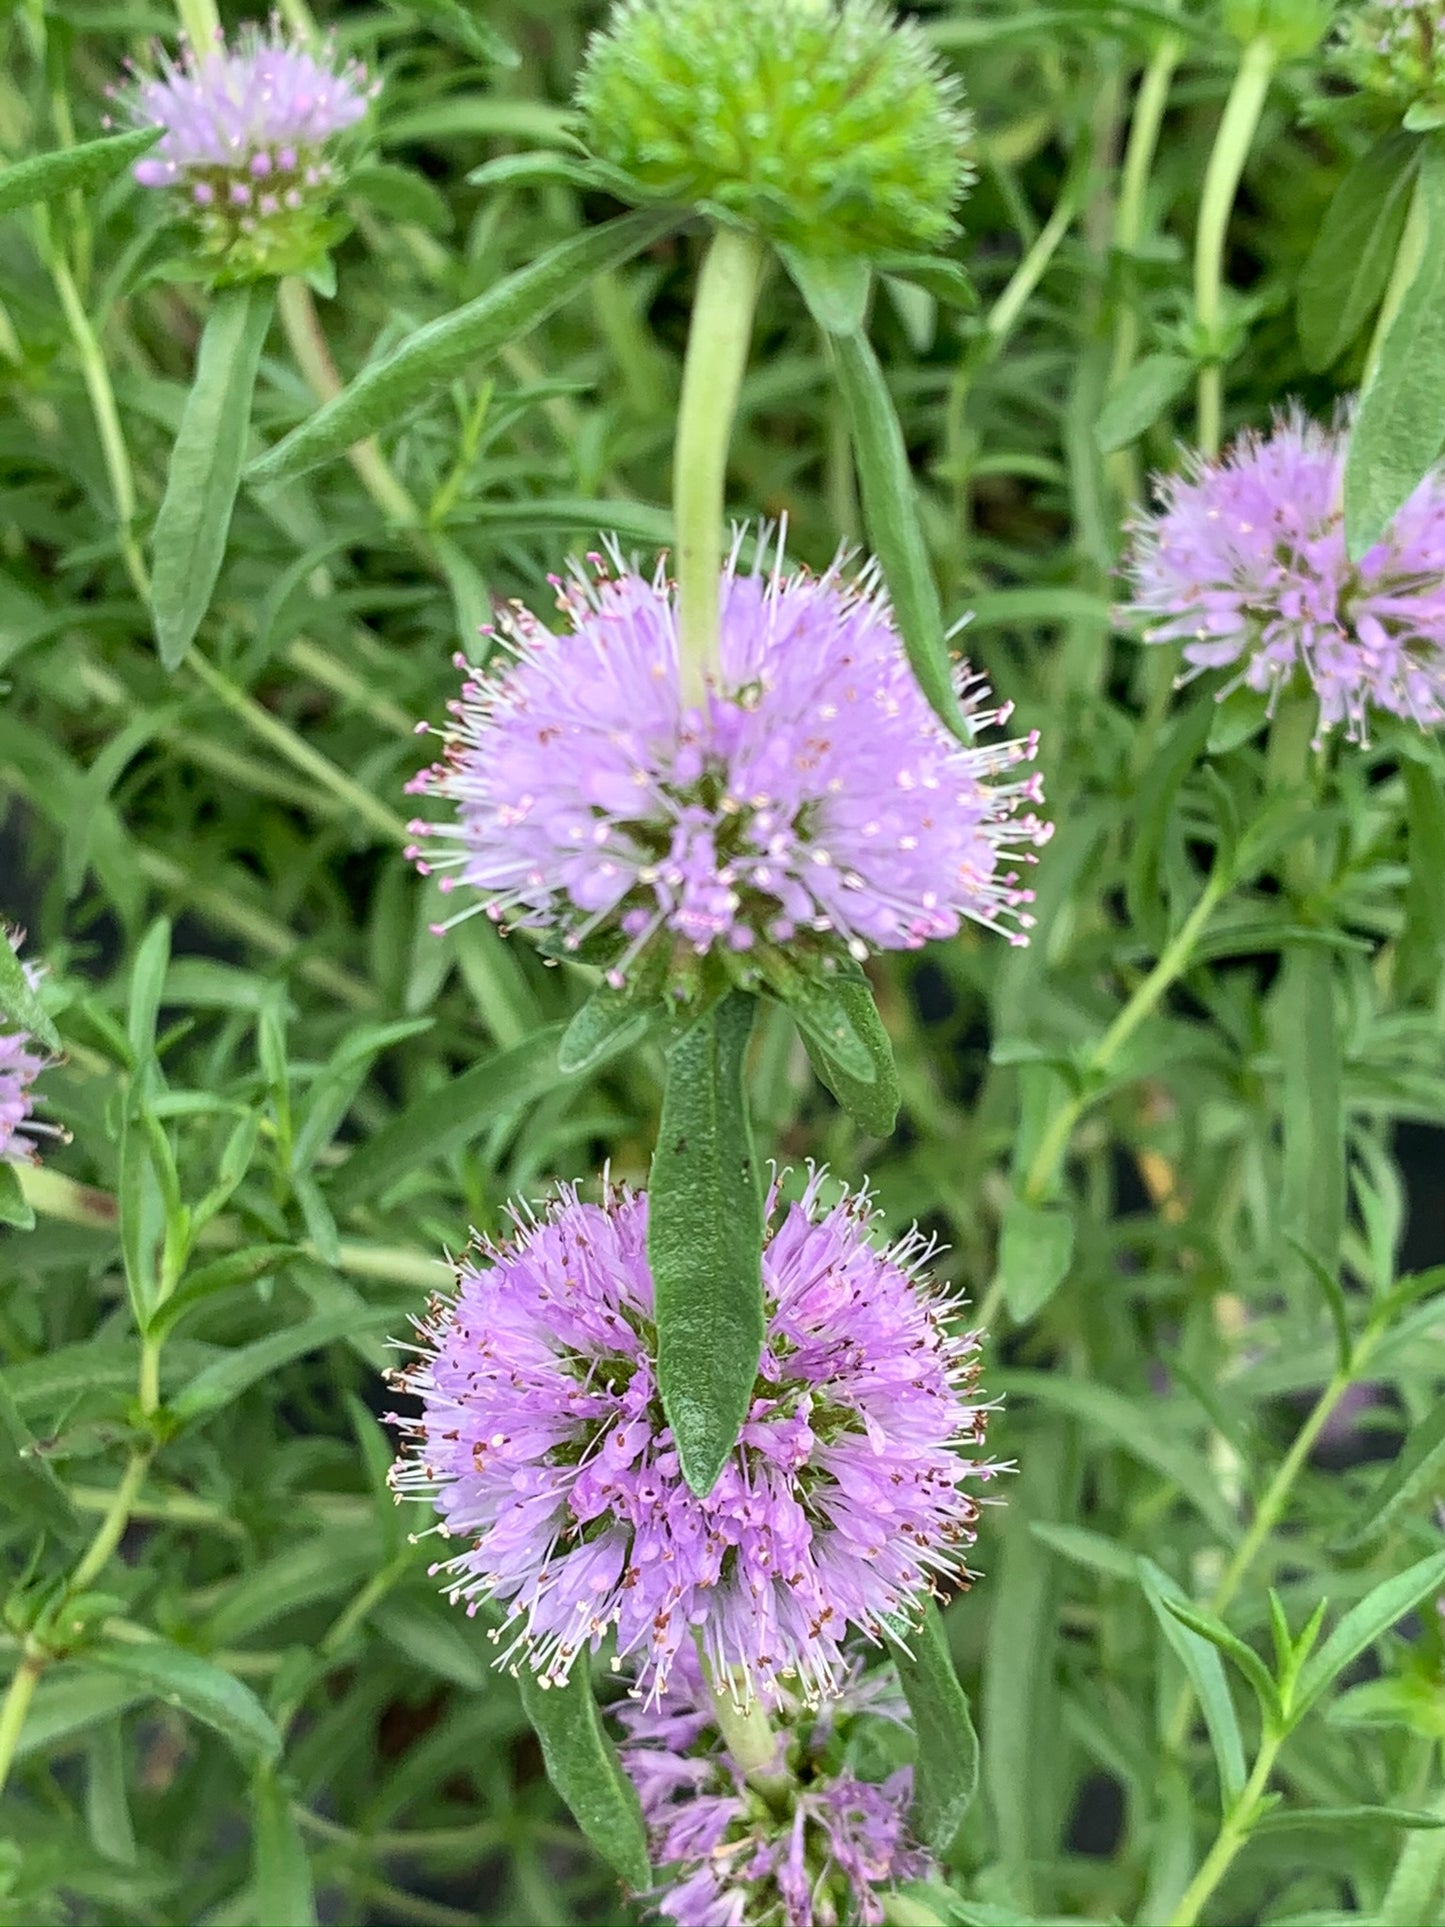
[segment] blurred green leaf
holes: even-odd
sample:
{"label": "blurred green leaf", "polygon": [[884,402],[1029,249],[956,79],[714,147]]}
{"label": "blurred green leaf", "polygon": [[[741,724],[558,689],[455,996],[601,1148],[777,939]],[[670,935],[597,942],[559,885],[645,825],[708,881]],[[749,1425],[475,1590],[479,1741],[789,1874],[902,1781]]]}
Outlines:
{"label": "blurred green leaf", "polygon": [[1298,283],[1296,316],[1306,366],[1317,373],[1327,369],[1345,352],[1383,296],[1401,239],[1419,157],[1419,142],[1398,130],[1383,136],[1354,163],[1336,190]]}
{"label": "blurred green leaf", "polygon": [[1349,441],[1344,478],[1345,523],[1350,557],[1358,560],[1381,537],[1393,517],[1440,458],[1445,442],[1445,134],[1433,133],[1422,137],[1420,170],[1415,191],[1421,226],[1418,264],[1381,345],[1378,366],[1362,390]]}
{"label": "blurred green leaf", "polygon": [[121,134],[108,136],[54,152],[32,156],[0,169],[0,216],[37,202],[51,200],[70,192],[93,194],[149,150],[160,136],[160,128],[148,127]]}
{"label": "blurred green leaf", "polygon": [[475,300],[413,332],[397,350],[364,370],[346,389],[261,458],[248,473],[252,485],[269,487],[309,471],[379,430],[392,427],[455,376],[477,373],[484,360],[521,336],[581,289],[593,275],[619,266],[677,224],[677,211],[648,209],[618,217],[602,227],[574,236],[499,282]]}
{"label": "blurred green leaf", "polygon": [[96,1646],[87,1656],[92,1665],[183,1711],[218,1732],[245,1759],[273,1760],[281,1753],[281,1737],[251,1688],[212,1662],[163,1638],[134,1644]]}

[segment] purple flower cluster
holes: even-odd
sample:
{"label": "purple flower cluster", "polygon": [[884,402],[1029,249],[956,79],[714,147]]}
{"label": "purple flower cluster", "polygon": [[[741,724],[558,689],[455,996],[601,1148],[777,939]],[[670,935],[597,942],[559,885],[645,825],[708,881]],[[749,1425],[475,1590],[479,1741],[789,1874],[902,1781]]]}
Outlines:
{"label": "purple flower cluster", "polygon": [[234,47],[186,48],[179,66],[164,56],[160,75],[135,81],[126,104],[135,124],[164,129],[156,148],[134,166],[135,179],[144,187],[178,190],[198,228],[203,250],[235,273],[287,273],[316,253],[320,218],[333,188],[336,172],[324,153],[327,143],[364,117],[373,90],[356,62],[337,70],[331,60],[289,43],[274,24],[265,34],[254,26],[243,29]]}
{"label": "purple flower cluster", "polygon": [[[36,1078],[50,1060],[35,1049],[32,1037],[25,1031],[0,1028],[0,1161],[31,1164],[35,1158],[35,1137],[46,1129],[35,1123],[33,1117],[34,1101],[32,1087]],[[32,965],[24,965],[26,975],[34,987],[40,973]],[[0,942],[11,941],[0,929]]]}
{"label": "purple flower cluster", "polygon": [[1309,680],[1318,696],[1321,732],[1343,723],[1351,740],[1364,740],[1370,709],[1384,710],[1430,728],[1445,719],[1445,483],[1429,477],[1397,514],[1387,535],[1356,564],[1346,554],[1341,494],[1347,431],[1322,429],[1296,413],[1276,421],[1269,437],[1246,433],[1217,464],[1196,458],[1183,475],[1164,482],[1160,513],[1135,525],[1129,568],[1135,596],[1129,612],[1144,619],[1151,642],[1183,641],[1185,657],[1197,671],[1239,663],[1238,682],[1274,697],[1293,681]]}
{"label": "purple flower cluster", "polygon": [[621,1759],[639,1792],[654,1865],[675,1871],[651,1898],[655,1913],[678,1927],[744,1927],[745,1922],[776,1921],[788,1927],[876,1927],[885,1919],[880,1892],[901,1882],[930,1877],[934,1865],[907,1827],[913,1770],[905,1765],[880,1783],[860,1778],[845,1763],[860,1721],[870,1717],[902,1721],[903,1709],[886,1672],[853,1679],[815,1715],[785,1695],[768,1708],[781,1716],[779,1791],[774,1801],[760,1799],[722,1746],[696,1656],[684,1651],[658,1706],[630,1704],[617,1709],[626,1733]]}
{"label": "purple flower cluster", "polygon": [[421,1329],[420,1357],[395,1380],[422,1401],[419,1419],[395,1419],[412,1441],[393,1471],[396,1491],[434,1502],[442,1534],[466,1545],[443,1565],[454,1601],[501,1601],[514,1636],[509,1648],[550,1682],[564,1681],[577,1656],[615,1631],[617,1662],[635,1667],[639,1689],[657,1699],[689,1637],[696,1633],[713,1677],[736,1680],[744,1694],[794,1675],[808,1700],[834,1693],[845,1673],[841,1644],[850,1626],[876,1638],[886,1618],[909,1617],[940,1575],[961,1579],[978,1507],[962,1486],[995,1470],[972,1455],[982,1444],[987,1413],[971,1396],[978,1365],[978,1335],[951,1336],[943,1326],[944,1305],[918,1272],[930,1249],[915,1231],[885,1252],[872,1244],[866,1195],[822,1206],[822,1175],[814,1174],[801,1201],[774,1213],[761,1261],[768,1328],[754,1400],[733,1456],[705,1498],[689,1491],[658,1399],[646,1196],[611,1188],[596,1206],[566,1187],[539,1218],[518,1218],[516,1238],[461,1265],[457,1297],[434,1303]]}
{"label": "purple flower cluster", "polygon": [[[410,786],[454,805],[456,822],[413,825],[420,868],[479,892],[495,920],[534,929],[557,927],[568,950],[599,939],[616,984],[656,938],[670,951],[745,953],[765,944],[826,953],[912,948],[956,933],[963,918],[1006,930],[1019,943],[1030,920],[1009,843],[1042,844],[1048,828],[1018,806],[1039,801],[1038,779],[989,780],[1035,756],[1036,740],[963,745],[938,723],[916,685],[874,570],[850,583],[836,565],[823,576],[726,570],[721,589],[721,679],[702,710],[686,706],[680,689],[675,594],[660,570],[649,580],[592,556],[597,578],[555,583],[569,632],[555,633],[518,605],[500,625],[516,659],[500,671],[465,682],[443,759]],[[1004,721],[1008,711],[983,709],[986,690],[965,675],[960,694],[976,730]]]}

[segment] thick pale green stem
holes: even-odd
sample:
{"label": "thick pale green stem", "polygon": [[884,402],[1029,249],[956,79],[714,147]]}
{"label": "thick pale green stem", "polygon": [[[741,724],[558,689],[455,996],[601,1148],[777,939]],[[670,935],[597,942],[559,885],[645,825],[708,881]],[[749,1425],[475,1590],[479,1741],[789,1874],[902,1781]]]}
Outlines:
{"label": "thick pale green stem", "polygon": [[1390,278],[1371,339],[1361,386],[1362,395],[1369,389],[1377,373],[1385,340],[1421,264],[1426,240],[1427,224],[1421,181],[1417,175],[1405,224],[1397,250]]}
{"label": "thick pale green stem", "polygon": [[719,675],[720,590],[726,470],[734,417],[751,339],[764,258],[761,242],[728,227],[716,230],[702,266],[692,316],[682,384],[674,459],[673,490],[677,552],[680,672],[683,702],[693,708],[706,702],[708,680]]}
{"label": "thick pale green stem", "polygon": [[176,13],[185,36],[198,51],[208,50],[221,35],[221,26],[215,0],[176,0]]}
{"label": "thick pale green stem", "polygon": [[761,1702],[754,1695],[741,1705],[728,1680],[718,1678],[706,1658],[699,1643],[699,1652],[717,1724],[729,1754],[751,1784],[764,1794],[780,1792],[791,1784],[791,1775],[778,1765],[778,1736]]}
{"label": "thick pale green stem", "polygon": [[1262,36],[1246,47],[1223,114],[1206,171],[1196,239],[1195,262],[1195,317],[1205,361],[1199,373],[1197,439],[1201,452],[1210,458],[1219,452],[1222,423],[1222,322],[1225,250],[1228,228],[1245,162],[1260,120],[1278,54],[1270,40]]}
{"label": "thick pale green stem", "polygon": [[45,1654],[27,1644],[0,1709],[0,1792],[4,1788],[12,1765],[25,1720],[37,1685],[47,1662]]}

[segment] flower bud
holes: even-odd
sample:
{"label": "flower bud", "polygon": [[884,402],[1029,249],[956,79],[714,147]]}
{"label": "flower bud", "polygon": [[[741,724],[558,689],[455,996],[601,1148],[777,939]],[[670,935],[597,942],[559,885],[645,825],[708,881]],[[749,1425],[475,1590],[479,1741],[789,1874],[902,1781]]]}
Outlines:
{"label": "flower bud", "polygon": [[126,104],[135,124],[163,129],[160,141],[135,167],[135,179],[144,187],[171,190],[189,218],[201,255],[219,283],[306,272],[318,264],[334,234],[327,215],[339,181],[333,148],[335,137],[364,118],[371,92],[362,69],[353,62],[341,69],[282,38],[275,26],[263,35],[254,27],[244,31],[232,48],[219,43],[202,55],[187,47],[179,65],[165,60],[160,75],[137,82]]}
{"label": "flower bud", "polygon": [[1445,0],[1366,0],[1342,21],[1336,56],[1337,62],[1361,89],[1407,105],[1437,105],[1445,112]]}
{"label": "flower bud", "polygon": [[894,22],[877,0],[734,0],[620,0],[606,29],[591,40],[577,94],[588,141],[597,157],[628,178],[636,200],[696,203],[811,255],[876,254],[936,247],[954,232],[952,211],[968,180],[963,148],[970,127],[957,88],[914,24]]}

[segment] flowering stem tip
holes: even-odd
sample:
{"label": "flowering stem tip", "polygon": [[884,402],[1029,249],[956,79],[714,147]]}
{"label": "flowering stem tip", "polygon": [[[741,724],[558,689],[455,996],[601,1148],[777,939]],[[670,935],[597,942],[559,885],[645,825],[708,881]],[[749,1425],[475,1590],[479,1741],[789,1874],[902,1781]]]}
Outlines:
{"label": "flowering stem tip", "polygon": [[688,340],[674,458],[674,502],[679,602],[680,679],[685,708],[704,708],[708,682],[720,680],[720,589],[726,468],[734,416],[748,352],[764,262],[763,246],[756,238],[730,228],[719,228],[712,239],[701,270]]}

